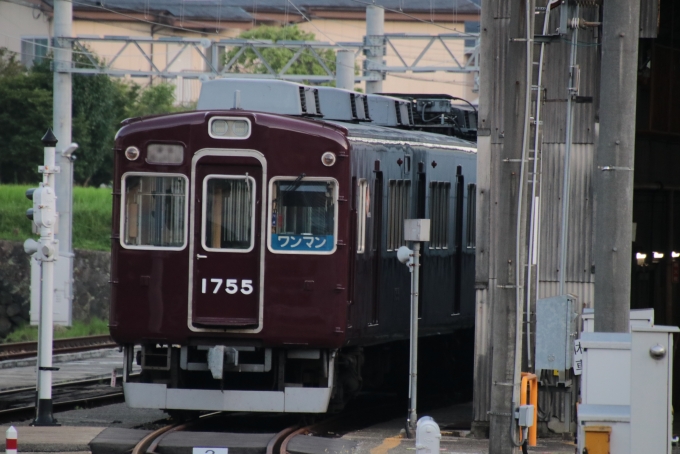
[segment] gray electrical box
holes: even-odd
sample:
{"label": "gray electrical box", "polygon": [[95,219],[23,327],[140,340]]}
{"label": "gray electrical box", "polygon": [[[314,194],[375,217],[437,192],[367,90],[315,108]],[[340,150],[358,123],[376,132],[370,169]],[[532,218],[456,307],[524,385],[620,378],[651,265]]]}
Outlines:
{"label": "gray electrical box", "polygon": [[562,295],[536,300],[536,348],[535,369],[565,371],[572,368],[574,340],[577,336],[577,298],[572,295]]}
{"label": "gray electrical box", "polygon": [[404,241],[414,241],[425,242],[430,241],[430,219],[404,219]]}

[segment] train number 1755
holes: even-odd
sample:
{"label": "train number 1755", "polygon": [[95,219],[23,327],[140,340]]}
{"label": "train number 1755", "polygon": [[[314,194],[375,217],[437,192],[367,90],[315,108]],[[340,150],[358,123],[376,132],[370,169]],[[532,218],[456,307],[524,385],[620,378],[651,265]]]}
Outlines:
{"label": "train number 1755", "polygon": [[245,295],[250,295],[253,291],[252,280],[244,279],[240,281],[240,287],[237,279],[225,279],[215,278],[209,279],[203,278],[202,280],[201,293],[206,294],[208,291],[208,280],[211,287],[212,293],[217,294],[222,287],[223,282],[225,285],[224,289],[227,293],[232,295],[240,292]]}

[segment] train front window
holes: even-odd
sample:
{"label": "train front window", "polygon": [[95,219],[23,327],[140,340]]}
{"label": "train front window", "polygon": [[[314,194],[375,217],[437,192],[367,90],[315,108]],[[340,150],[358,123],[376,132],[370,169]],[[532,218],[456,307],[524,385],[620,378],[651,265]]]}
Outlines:
{"label": "train front window", "polygon": [[335,249],[337,226],[337,181],[318,178],[299,178],[273,179],[271,186],[271,202],[270,249],[275,252],[290,253],[332,253]]}
{"label": "train front window", "polygon": [[203,246],[205,250],[218,251],[247,252],[253,249],[254,245],[255,188],[255,180],[251,177],[211,176],[204,179],[203,232]]}
{"label": "train front window", "polygon": [[177,250],[184,248],[186,241],[186,194],[187,180],[183,175],[127,174],[123,178],[123,210],[121,218],[122,246],[130,248],[159,248]]}

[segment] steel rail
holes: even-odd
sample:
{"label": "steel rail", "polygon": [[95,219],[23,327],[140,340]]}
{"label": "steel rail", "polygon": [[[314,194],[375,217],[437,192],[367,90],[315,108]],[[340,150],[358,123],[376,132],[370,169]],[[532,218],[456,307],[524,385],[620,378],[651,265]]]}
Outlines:
{"label": "steel rail", "polygon": [[131,454],[156,454],[156,450],[164,437],[172,432],[183,431],[214,417],[219,416],[222,412],[215,412],[199,416],[199,417],[184,423],[174,423],[160,428],[144,437],[144,438],[137,443],[131,452]]}
{"label": "steel rail", "polygon": [[300,435],[306,435],[312,432],[312,426],[308,426],[301,428],[288,433],[283,440],[280,447],[280,454],[288,454],[287,448],[289,443],[295,436]]}
{"label": "steel rail", "polygon": [[[54,354],[59,354],[79,352],[107,348],[113,348],[118,346],[109,335],[98,335],[94,336],[90,336],[60,339],[53,340],[53,350]],[[0,361],[14,359],[23,359],[35,357],[37,354],[37,342],[22,342],[14,343],[0,344]]]}
{"label": "steel rail", "polygon": [[[110,380],[110,377],[106,376],[100,376],[102,377],[90,378],[84,379],[64,382],[60,382],[53,384],[53,389],[57,389],[64,388],[77,385],[84,386],[92,385],[104,382]],[[22,393],[23,392],[36,392],[36,386],[31,386],[29,387],[17,388],[13,388],[2,390],[0,390],[0,398],[2,398],[9,395]]]}
{"label": "steel rail", "polygon": [[283,441],[287,439],[288,436],[298,428],[298,426],[291,426],[284,429],[275,435],[269,442],[266,448],[266,454],[278,454],[282,452],[281,449]]}
{"label": "steel rail", "polygon": [[[101,403],[99,404],[116,403],[122,401],[123,397],[123,392],[122,388],[118,388],[117,390],[96,395],[89,394],[82,398],[68,398],[68,400],[60,400],[60,396],[56,395],[53,404],[55,410],[63,410],[75,408],[84,404]],[[19,417],[29,417],[35,414],[35,404],[13,407],[0,409],[0,421],[14,420]],[[107,381],[103,378],[98,378],[94,379],[81,380],[73,382],[61,383],[54,387],[55,390],[76,386],[80,388],[84,386],[92,385]],[[9,395],[30,392],[35,393],[36,387],[31,388],[24,388],[2,391],[0,394],[5,400]]]}

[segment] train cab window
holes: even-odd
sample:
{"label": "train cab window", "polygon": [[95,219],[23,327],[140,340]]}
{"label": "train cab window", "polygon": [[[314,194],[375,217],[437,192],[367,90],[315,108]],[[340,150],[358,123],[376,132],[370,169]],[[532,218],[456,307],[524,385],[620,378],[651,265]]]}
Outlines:
{"label": "train cab window", "polygon": [[390,180],[389,183],[387,245],[387,250],[395,250],[404,245],[404,220],[410,217],[411,185],[411,180]]}
{"label": "train cab window", "polygon": [[468,184],[468,195],[467,218],[467,248],[476,248],[476,184]]}
{"label": "train cab window", "polygon": [[289,178],[272,178],[270,186],[270,204],[269,247],[272,252],[281,253],[310,254],[331,254],[336,250],[338,184],[334,179],[307,177]]}
{"label": "train cab window", "polygon": [[357,218],[357,253],[362,253],[365,251],[366,235],[366,221],[370,211],[370,203],[367,179],[360,179],[358,183]]}
{"label": "train cab window", "polygon": [[256,182],[252,177],[212,175],[204,178],[203,197],[203,229],[202,236],[203,246],[206,250],[215,251],[247,252],[253,249],[254,243],[255,193]]}
{"label": "train cab window", "polygon": [[450,192],[451,182],[446,182],[432,181],[430,184],[430,201],[429,205],[431,224],[431,236],[429,244],[429,249],[444,249],[448,248],[448,229],[450,196]]}
{"label": "train cab window", "polygon": [[124,248],[182,250],[186,244],[186,230],[187,211],[186,196],[187,180],[185,176],[177,174],[147,174],[129,173],[123,176],[122,187],[121,244]]}

